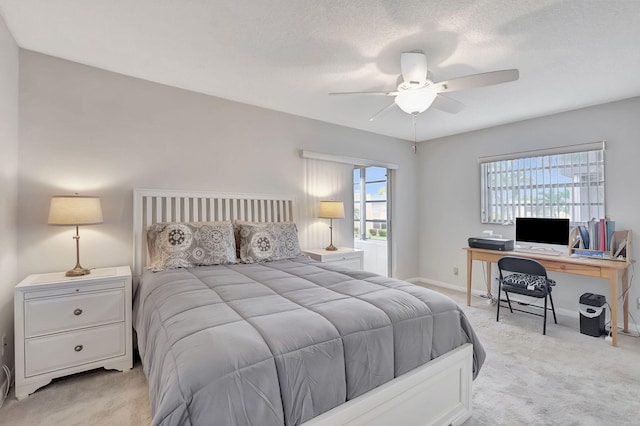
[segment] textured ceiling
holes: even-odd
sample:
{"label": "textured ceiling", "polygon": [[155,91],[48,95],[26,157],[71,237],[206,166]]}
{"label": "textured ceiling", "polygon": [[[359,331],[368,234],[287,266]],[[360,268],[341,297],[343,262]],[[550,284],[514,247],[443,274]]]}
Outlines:
{"label": "textured ceiling", "polygon": [[332,97],[327,92],[394,89],[400,72],[399,53],[409,50],[423,50],[427,56],[430,79],[440,81],[475,73],[512,68],[520,69],[520,81],[450,93],[451,97],[467,105],[458,115],[429,109],[417,118],[417,141],[459,133],[640,95],[640,1],[634,0],[421,0],[269,0],[0,0],[0,11],[19,47],[131,76],[262,107],[413,141],[414,135],[412,117],[395,108],[372,122],[367,119],[390,103],[392,98],[368,96]]}

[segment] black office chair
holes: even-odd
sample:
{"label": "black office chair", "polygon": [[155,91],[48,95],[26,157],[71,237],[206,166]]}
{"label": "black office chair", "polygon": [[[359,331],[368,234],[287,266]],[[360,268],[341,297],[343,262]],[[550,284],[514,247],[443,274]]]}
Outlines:
{"label": "black office chair", "polygon": [[[555,284],[555,281],[548,278],[545,267],[533,259],[510,256],[505,256],[498,261],[499,277],[499,286],[496,321],[499,322],[499,318],[501,295],[501,291],[505,292],[507,303],[512,314],[514,310],[544,317],[543,331],[543,335],[546,335],[547,309],[547,299],[549,299],[555,323],[557,322],[554,306],[551,294],[552,288]],[[544,298],[544,314],[542,315],[532,312],[512,308],[509,292],[537,298]]]}

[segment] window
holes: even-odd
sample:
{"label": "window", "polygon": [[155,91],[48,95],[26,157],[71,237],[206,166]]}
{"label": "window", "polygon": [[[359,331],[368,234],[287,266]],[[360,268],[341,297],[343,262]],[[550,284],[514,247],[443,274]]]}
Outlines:
{"label": "window", "polygon": [[355,238],[362,239],[366,239],[387,240],[387,169],[379,167],[356,167],[354,170],[354,232]]}
{"label": "window", "polygon": [[481,223],[511,223],[518,217],[569,218],[574,225],[586,223],[592,218],[603,218],[605,213],[604,143],[600,142],[602,148],[578,152],[566,152],[515,158],[509,158],[493,161],[481,162]]}

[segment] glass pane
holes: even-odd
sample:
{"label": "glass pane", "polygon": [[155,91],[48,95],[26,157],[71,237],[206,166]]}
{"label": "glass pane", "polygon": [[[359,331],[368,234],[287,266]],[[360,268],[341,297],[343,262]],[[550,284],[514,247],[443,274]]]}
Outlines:
{"label": "glass pane", "polygon": [[354,174],[353,172],[354,179],[354,183],[359,183],[360,181],[361,175],[361,171],[359,168],[355,168],[357,169],[354,169]]}
{"label": "glass pane", "polygon": [[357,202],[355,203],[354,204],[354,218],[355,220],[359,220],[361,218],[360,213],[360,204],[361,203]]}
{"label": "glass pane", "polygon": [[354,221],[354,238],[360,239],[360,221]]}
{"label": "glass pane", "polygon": [[579,212],[579,216],[572,219],[576,222],[587,222],[589,219],[589,206],[585,204],[584,204],[580,206]]}
{"label": "glass pane", "polygon": [[387,231],[385,223],[373,222],[369,222],[369,220],[366,224],[366,228],[367,232],[366,237],[367,239],[380,240],[386,241],[387,237]]}
{"label": "glass pane", "polygon": [[369,183],[365,185],[366,191],[366,200],[386,200],[387,187],[386,182],[382,183]]}
{"label": "glass pane", "polygon": [[376,202],[374,203],[366,203],[366,220],[380,220],[387,221],[387,202]]}
{"label": "glass pane", "polygon": [[385,168],[375,167],[369,167],[367,168],[366,169],[366,180],[367,182],[376,181],[386,180],[386,170]]}

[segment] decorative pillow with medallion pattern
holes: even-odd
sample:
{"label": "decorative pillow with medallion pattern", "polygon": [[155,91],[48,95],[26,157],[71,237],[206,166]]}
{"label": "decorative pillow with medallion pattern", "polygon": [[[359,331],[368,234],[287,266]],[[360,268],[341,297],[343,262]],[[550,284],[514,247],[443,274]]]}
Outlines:
{"label": "decorative pillow with medallion pattern", "polygon": [[296,224],[289,222],[276,222],[254,223],[237,221],[236,224],[238,231],[240,243],[240,260],[245,263],[252,263],[279,260],[293,258],[301,255],[301,251],[298,240]]}
{"label": "decorative pillow with medallion pattern", "polygon": [[[522,273],[513,273],[503,278],[503,283],[516,287],[529,290],[534,290],[545,291],[545,277],[541,276],[533,275]],[[547,279],[551,290],[551,286],[555,286],[556,282],[551,279]]]}
{"label": "decorative pillow with medallion pattern", "polygon": [[169,269],[221,264],[231,264],[236,263],[236,253],[233,224],[229,222],[182,222],[170,223],[155,223],[147,228],[147,244],[151,261],[148,270],[155,271]]}

